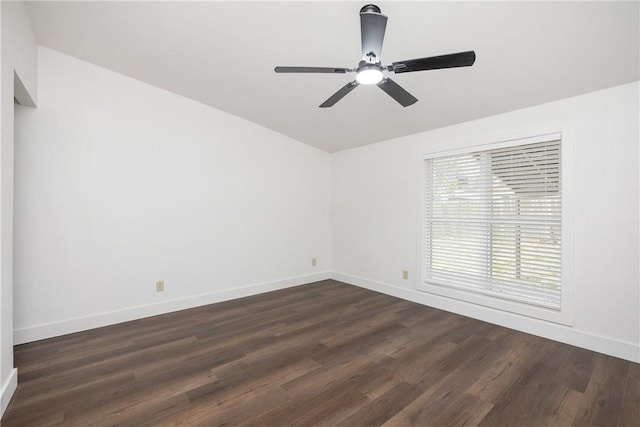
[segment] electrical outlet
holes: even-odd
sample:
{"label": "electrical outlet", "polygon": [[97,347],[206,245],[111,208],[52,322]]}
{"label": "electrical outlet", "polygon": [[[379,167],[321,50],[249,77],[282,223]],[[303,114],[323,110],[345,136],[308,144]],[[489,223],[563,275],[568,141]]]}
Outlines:
{"label": "electrical outlet", "polygon": [[403,270],[402,273],[402,277],[404,280],[408,280],[408,276],[409,274],[408,270]]}
{"label": "electrical outlet", "polygon": [[311,264],[312,266],[316,266],[317,265],[317,261],[316,258],[312,258]]}
{"label": "electrical outlet", "polygon": [[157,281],[156,284],[156,292],[160,292],[164,291],[164,281]]}

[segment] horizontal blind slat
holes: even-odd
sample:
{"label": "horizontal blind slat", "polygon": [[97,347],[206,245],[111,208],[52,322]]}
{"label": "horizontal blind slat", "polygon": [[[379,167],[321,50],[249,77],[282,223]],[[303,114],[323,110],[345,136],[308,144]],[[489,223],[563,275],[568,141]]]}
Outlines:
{"label": "horizontal blind slat", "polygon": [[536,136],[533,143],[455,155],[425,159],[425,277],[436,284],[509,299],[558,310],[560,306],[562,264],[561,249],[562,244],[561,143],[560,139],[546,140]]}

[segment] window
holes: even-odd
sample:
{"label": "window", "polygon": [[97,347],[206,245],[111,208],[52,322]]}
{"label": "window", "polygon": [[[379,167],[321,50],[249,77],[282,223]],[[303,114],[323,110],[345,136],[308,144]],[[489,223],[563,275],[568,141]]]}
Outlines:
{"label": "window", "polygon": [[504,301],[505,303],[488,304],[501,308],[519,306],[534,307],[534,311],[560,312],[562,308],[563,283],[562,188],[562,150],[561,133],[493,145],[486,149],[427,156],[424,161],[424,238],[423,242],[424,282],[422,287],[437,293],[487,305],[487,300]]}

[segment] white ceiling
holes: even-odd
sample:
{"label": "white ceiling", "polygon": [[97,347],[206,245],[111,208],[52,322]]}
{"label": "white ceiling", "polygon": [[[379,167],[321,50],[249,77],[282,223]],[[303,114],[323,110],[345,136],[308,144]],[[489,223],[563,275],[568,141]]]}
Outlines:
{"label": "white ceiling", "polygon": [[332,108],[321,109],[317,106],[353,78],[354,74],[274,74],[275,65],[355,67],[360,58],[359,10],[366,2],[352,2],[28,2],[28,9],[40,44],[193,99],[254,122],[321,149],[332,152],[475,119],[634,81],[639,79],[639,2],[376,2],[389,18],[382,55],[382,63],[469,50],[476,51],[477,59],[473,67],[399,74],[392,78],[420,100],[405,109],[375,86],[359,86]]}

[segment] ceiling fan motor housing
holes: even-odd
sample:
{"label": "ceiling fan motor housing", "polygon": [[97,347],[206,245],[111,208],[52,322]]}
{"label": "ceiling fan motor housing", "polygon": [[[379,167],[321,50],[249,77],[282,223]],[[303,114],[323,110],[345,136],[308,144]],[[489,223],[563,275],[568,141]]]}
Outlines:
{"label": "ceiling fan motor housing", "polygon": [[378,70],[382,71],[386,69],[386,67],[382,67],[379,62],[377,63],[370,63],[366,61],[360,61],[357,68],[356,67],[356,72],[359,72],[363,70],[372,69]]}

